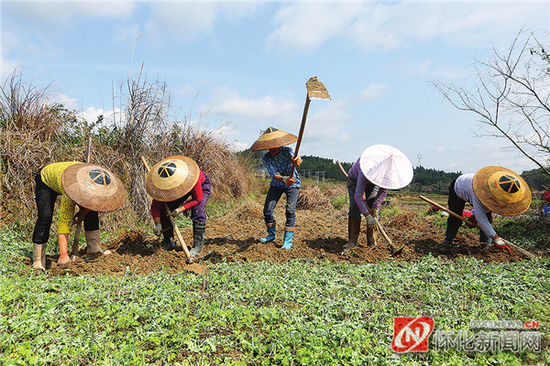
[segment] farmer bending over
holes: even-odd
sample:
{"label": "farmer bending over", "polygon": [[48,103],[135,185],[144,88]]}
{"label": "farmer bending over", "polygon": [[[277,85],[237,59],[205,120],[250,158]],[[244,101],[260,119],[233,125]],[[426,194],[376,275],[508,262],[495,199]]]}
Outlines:
{"label": "farmer bending over", "polygon": [[401,189],[411,182],[413,175],[412,165],[407,157],[399,150],[390,146],[378,144],[370,147],[363,151],[360,157],[352,167],[349,172],[348,191],[350,204],[348,218],[348,241],[343,248],[349,249],[357,246],[361,225],[361,214],[365,215],[367,222],[367,243],[370,247],[376,244],[377,235],[375,218],[378,214],[378,210],[385,198],[389,189]]}
{"label": "farmer bending over", "polygon": [[[476,174],[465,174],[458,177],[450,184],[449,191],[448,206],[450,211],[462,216],[466,201],[473,206],[475,214],[471,216],[467,225],[472,228],[478,226],[480,230],[480,246],[483,250],[492,242],[501,250],[511,251],[505,243],[496,233],[492,225],[492,212],[504,216],[514,216],[522,214],[529,208],[531,200],[531,192],[525,181],[514,172],[504,167],[490,166],[480,169]],[[454,240],[463,221],[451,215],[447,221],[445,239],[437,245],[454,245]]]}
{"label": "farmer bending over", "polygon": [[[199,168],[196,162],[188,157],[179,155],[165,158],[154,166],[148,174],[146,182],[146,189],[153,199],[151,207],[151,213],[155,223],[154,233],[158,236],[163,235],[163,249],[167,251],[175,249],[173,228],[169,217],[175,218],[179,213],[191,210],[191,218],[193,225],[193,234],[194,244],[190,252],[193,257],[202,253],[206,223],[205,206],[210,196],[211,188],[210,180]],[[165,202],[170,212],[165,212]]]}
{"label": "farmer bending over", "polygon": [[[61,195],[61,200],[59,208],[58,233],[59,258],[57,264],[65,264],[70,262],[67,249],[71,221],[79,225],[84,220],[85,235],[88,254],[101,252],[108,255],[112,252],[101,249],[98,212],[111,212],[122,206],[125,200],[125,190],[123,184],[113,173],[98,165],[75,162],[61,162],[48,165],[40,169],[35,178],[36,187],[35,192],[35,200],[37,205],[38,215],[33,234],[33,268],[45,270],[46,266],[45,254],[56,198]],[[79,211],[75,214],[75,206],[79,206]]]}

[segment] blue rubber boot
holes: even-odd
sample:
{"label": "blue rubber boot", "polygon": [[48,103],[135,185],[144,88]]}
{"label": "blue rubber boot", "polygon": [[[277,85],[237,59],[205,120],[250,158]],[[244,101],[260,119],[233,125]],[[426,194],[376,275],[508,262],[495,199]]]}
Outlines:
{"label": "blue rubber boot", "polygon": [[284,233],[284,243],[282,247],[284,249],[291,249],[291,247],[293,243],[293,236],[294,232],[286,231]]}
{"label": "blue rubber boot", "polygon": [[265,237],[260,239],[261,242],[264,243],[270,242],[276,239],[276,236],[275,231],[276,227],[274,226],[272,227],[268,227],[267,229],[268,235]]}

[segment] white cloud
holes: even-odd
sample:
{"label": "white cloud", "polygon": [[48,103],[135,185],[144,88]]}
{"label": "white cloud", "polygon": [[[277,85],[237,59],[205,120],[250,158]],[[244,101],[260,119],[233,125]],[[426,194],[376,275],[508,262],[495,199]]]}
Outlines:
{"label": "white cloud", "polygon": [[146,23],[145,28],[147,32],[152,34],[155,38],[162,37],[167,37],[175,39],[192,39],[201,34],[208,34],[212,32],[217,21],[224,20],[235,21],[241,17],[250,16],[258,5],[252,2],[233,3],[189,1],[187,2],[156,2],[150,3],[151,9],[151,19]]}
{"label": "white cloud", "polygon": [[364,89],[359,95],[357,99],[358,102],[364,102],[374,100],[386,94],[390,87],[389,85],[381,84],[371,84],[368,88]]}
{"label": "white cloud", "polygon": [[75,98],[70,97],[64,94],[58,94],[53,96],[56,99],[51,102],[62,104],[66,109],[71,110],[76,110],[78,107],[77,103],[77,99]]}
{"label": "white cloud", "polygon": [[121,43],[125,43],[130,41],[133,43],[139,40],[141,36],[139,29],[140,29],[139,24],[133,24],[129,26],[123,26],[116,24],[113,27],[113,38],[116,42]]}
{"label": "white cloud", "polygon": [[360,9],[362,4],[350,2],[343,5],[339,3],[317,2],[297,2],[283,7],[274,18],[273,23],[280,25],[270,36],[267,42],[280,48],[285,48],[300,51],[307,53],[311,52],[327,39],[339,36],[346,28],[348,23],[356,17],[356,10]]}
{"label": "white cloud", "polygon": [[19,22],[27,25],[38,26],[48,25],[48,30],[62,28],[72,23],[76,17],[85,17],[89,18],[94,17],[122,18],[131,16],[135,9],[135,2],[129,1],[120,1],[116,2],[106,1],[96,1],[92,2],[80,1],[61,1],[57,2],[49,1],[8,1],[3,3],[3,8],[4,14],[8,14],[12,17],[17,18]]}
{"label": "white cloud", "polygon": [[252,120],[259,124],[268,124],[272,122],[276,122],[298,113],[298,107],[294,101],[289,99],[278,99],[272,96],[268,96],[257,99],[250,99],[242,98],[238,92],[232,91],[225,88],[217,88],[210,105],[201,107],[204,110],[208,109],[210,113],[225,116],[232,116],[236,119],[243,119]]}
{"label": "white cloud", "polygon": [[524,26],[547,27],[548,21],[548,5],[546,1],[534,2],[501,2],[431,1],[421,2],[415,1],[398,3],[360,2],[313,3],[309,2],[299,2],[284,6],[274,18],[273,22],[278,26],[269,37],[269,43],[280,49],[286,49],[296,52],[310,53],[331,38],[346,36],[359,47],[365,51],[372,51],[380,49],[387,51],[411,45],[418,46],[417,40],[424,43],[441,40],[449,44],[461,47],[485,47],[489,44],[504,42],[501,46],[505,47],[518,30]]}

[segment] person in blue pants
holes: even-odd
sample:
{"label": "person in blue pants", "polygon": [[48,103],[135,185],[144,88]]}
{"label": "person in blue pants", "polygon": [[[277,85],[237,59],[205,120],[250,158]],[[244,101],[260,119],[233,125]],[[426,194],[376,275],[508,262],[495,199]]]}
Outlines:
{"label": "person in blue pants", "polygon": [[292,149],[286,145],[296,142],[297,136],[272,127],[268,127],[250,149],[252,151],[269,150],[263,157],[262,161],[271,176],[270,187],[266,197],[263,212],[268,235],[260,239],[262,243],[270,242],[276,239],[276,222],[273,212],[279,200],[283,194],[286,194],[287,201],[286,208],[286,218],[284,230],[284,240],[282,248],[287,249],[291,249],[292,245],[296,219],[295,212],[301,181],[297,170],[292,168],[299,166],[302,160],[298,157],[294,158]]}

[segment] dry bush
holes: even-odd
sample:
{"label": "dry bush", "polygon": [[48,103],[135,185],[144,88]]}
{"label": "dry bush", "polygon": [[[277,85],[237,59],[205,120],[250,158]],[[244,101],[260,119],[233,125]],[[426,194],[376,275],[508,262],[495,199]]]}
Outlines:
{"label": "dry bush", "polygon": [[305,210],[324,209],[331,206],[331,202],[328,196],[322,192],[319,186],[306,185],[299,190],[299,194],[296,207],[299,209]]}
{"label": "dry bush", "polygon": [[[89,134],[93,139],[91,162],[108,168],[121,178],[127,190],[127,201],[123,207],[115,212],[101,215],[102,227],[115,230],[117,225],[133,228],[141,224],[150,222],[150,199],[145,189],[146,171],[140,156],[145,156],[151,165],[170,155],[185,155],[191,157],[209,177],[212,183],[212,198],[227,201],[244,196],[256,187],[256,182],[246,166],[231,150],[229,144],[220,135],[208,130],[203,123],[191,123],[189,118],[181,119],[174,115],[165,83],[157,81],[150,82],[142,70],[135,79],[129,79],[120,89],[120,94],[113,99],[120,101],[120,112],[103,121],[103,116],[94,124],[79,120],[74,112],[67,111],[60,105],[51,102],[53,92],[50,85],[42,89],[23,82],[22,74],[14,74],[2,87],[0,125],[0,191],[2,195],[2,206],[10,212],[0,212],[3,222],[17,222],[29,224],[35,220],[35,206],[33,196],[35,174],[42,166],[58,161],[85,161],[85,148]],[[27,224],[27,232],[33,229]]]}

